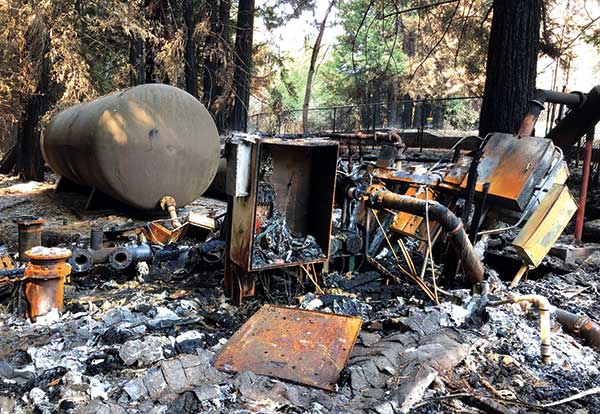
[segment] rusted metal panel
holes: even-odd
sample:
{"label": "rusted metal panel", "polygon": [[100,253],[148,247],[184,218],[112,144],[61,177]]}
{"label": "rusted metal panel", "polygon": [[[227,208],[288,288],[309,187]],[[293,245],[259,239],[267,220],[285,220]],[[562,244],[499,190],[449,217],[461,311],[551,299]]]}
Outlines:
{"label": "rusted metal panel", "polygon": [[181,236],[186,228],[186,226],[184,225],[171,230],[159,223],[169,221],[171,220],[160,220],[156,221],[150,222],[145,226],[141,230],[145,237],[153,243],[165,245],[176,242]]}
{"label": "rusted metal panel", "polygon": [[554,184],[548,193],[543,199],[541,203],[536,209],[513,242],[513,245],[522,259],[528,264],[532,266],[537,267],[548,253],[569,222],[573,215],[578,208],[566,185]]}
{"label": "rusted metal panel", "polygon": [[[496,201],[507,207],[521,211],[525,208],[537,184],[548,171],[554,154],[554,147],[550,139],[530,137],[522,138],[516,135],[496,133],[491,136],[483,150],[483,155],[477,170],[478,174],[475,190],[481,193],[484,183],[490,182],[488,196],[492,201]],[[466,189],[468,176],[462,182],[461,187]]]}
{"label": "rusted metal panel", "polygon": [[361,318],[314,311],[270,305],[265,305],[248,320],[231,338],[214,361],[214,366],[219,369],[232,372],[252,371],[256,373],[328,390],[334,390],[335,386],[352,350],[362,323]]}
{"label": "rusted metal panel", "polygon": [[460,186],[463,181],[467,182],[466,181],[467,174],[468,174],[473,157],[461,154],[448,173],[444,176],[442,184],[446,183],[455,186]]}

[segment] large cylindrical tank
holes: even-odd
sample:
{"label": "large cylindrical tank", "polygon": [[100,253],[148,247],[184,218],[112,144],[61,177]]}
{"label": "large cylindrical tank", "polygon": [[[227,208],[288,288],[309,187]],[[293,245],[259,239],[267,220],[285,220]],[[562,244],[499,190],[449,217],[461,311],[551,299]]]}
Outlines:
{"label": "large cylindrical tank", "polygon": [[106,96],[90,102],[71,107],[55,115],[45,129],[41,142],[42,152],[45,160],[55,173],[81,185],[93,187],[114,198],[139,209],[152,209],[157,207],[161,198],[167,195],[173,196],[178,205],[184,205],[199,197],[210,185],[216,173],[219,163],[219,136],[215,125],[209,113],[199,101],[185,91],[171,86],[158,84],[146,84]]}

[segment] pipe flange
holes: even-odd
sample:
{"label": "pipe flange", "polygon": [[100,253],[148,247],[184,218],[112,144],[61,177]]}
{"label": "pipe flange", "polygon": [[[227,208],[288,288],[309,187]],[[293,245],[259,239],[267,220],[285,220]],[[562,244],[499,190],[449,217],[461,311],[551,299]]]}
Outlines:
{"label": "pipe flange", "polygon": [[113,269],[118,270],[123,270],[131,265],[133,261],[133,257],[130,251],[123,247],[117,247],[110,254],[108,259],[110,264]]}
{"label": "pipe flange", "polygon": [[88,249],[82,248],[73,248],[73,253],[69,259],[68,262],[71,266],[73,273],[82,273],[86,272],[90,270],[94,262],[92,254]]}

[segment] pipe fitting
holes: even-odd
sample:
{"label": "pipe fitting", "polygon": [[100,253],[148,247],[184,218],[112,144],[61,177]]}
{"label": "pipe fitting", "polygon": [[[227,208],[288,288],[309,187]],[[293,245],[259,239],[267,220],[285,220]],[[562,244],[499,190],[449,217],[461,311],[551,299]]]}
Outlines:
{"label": "pipe fitting", "polygon": [[547,364],[551,362],[552,352],[551,354],[550,321],[550,313],[553,308],[545,296],[531,294],[533,295],[512,296],[505,300],[494,302],[490,302],[488,306],[496,306],[508,303],[519,303],[526,302],[536,307],[539,311],[540,323],[541,355],[543,363]]}
{"label": "pipe fitting", "polygon": [[117,247],[111,253],[108,258],[109,263],[113,269],[118,270],[123,270],[130,266],[133,262],[133,256],[127,248],[123,247]]}
{"label": "pipe fitting", "polygon": [[90,249],[77,247],[73,249],[72,254],[68,261],[72,268],[73,273],[83,273],[89,271],[95,262],[93,255]]}
{"label": "pipe fitting", "polygon": [[175,199],[171,196],[166,196],[162,197],[160,201],[160,205],[162,209],[167,211],[171,219],[172,223],[175,228],[181,227],[182,223],[179,221],[176,210],[176,203]]}
{"label": "pipe fitting", "polygon": [[24,272],[24,289],[25,295],[28,305],[28,315],[30,319],[34,321],[37,317],[45,314],[54,308],[62,312],[64,291],[64,283],[65,279],[71,272],[71,267],[66,261],[72,254],[70,250],[62,248],[47,248],[39,246],[27,251],[25,254],[30,261],[27,265]]}

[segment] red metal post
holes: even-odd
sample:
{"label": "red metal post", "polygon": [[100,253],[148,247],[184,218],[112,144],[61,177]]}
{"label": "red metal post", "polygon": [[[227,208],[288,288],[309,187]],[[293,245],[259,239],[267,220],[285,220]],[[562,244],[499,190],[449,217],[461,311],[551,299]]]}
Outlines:
{"label": "red metal post", "polygon": [[581,190],[579,199],[579,203],[576,220],[575,236],[576,242],[581,242],[582,236],[587,195],[587,191],[590,171],[594,137],[594,127],[592,127],[586,136],[585,152],[585,156],[582,175]]}

